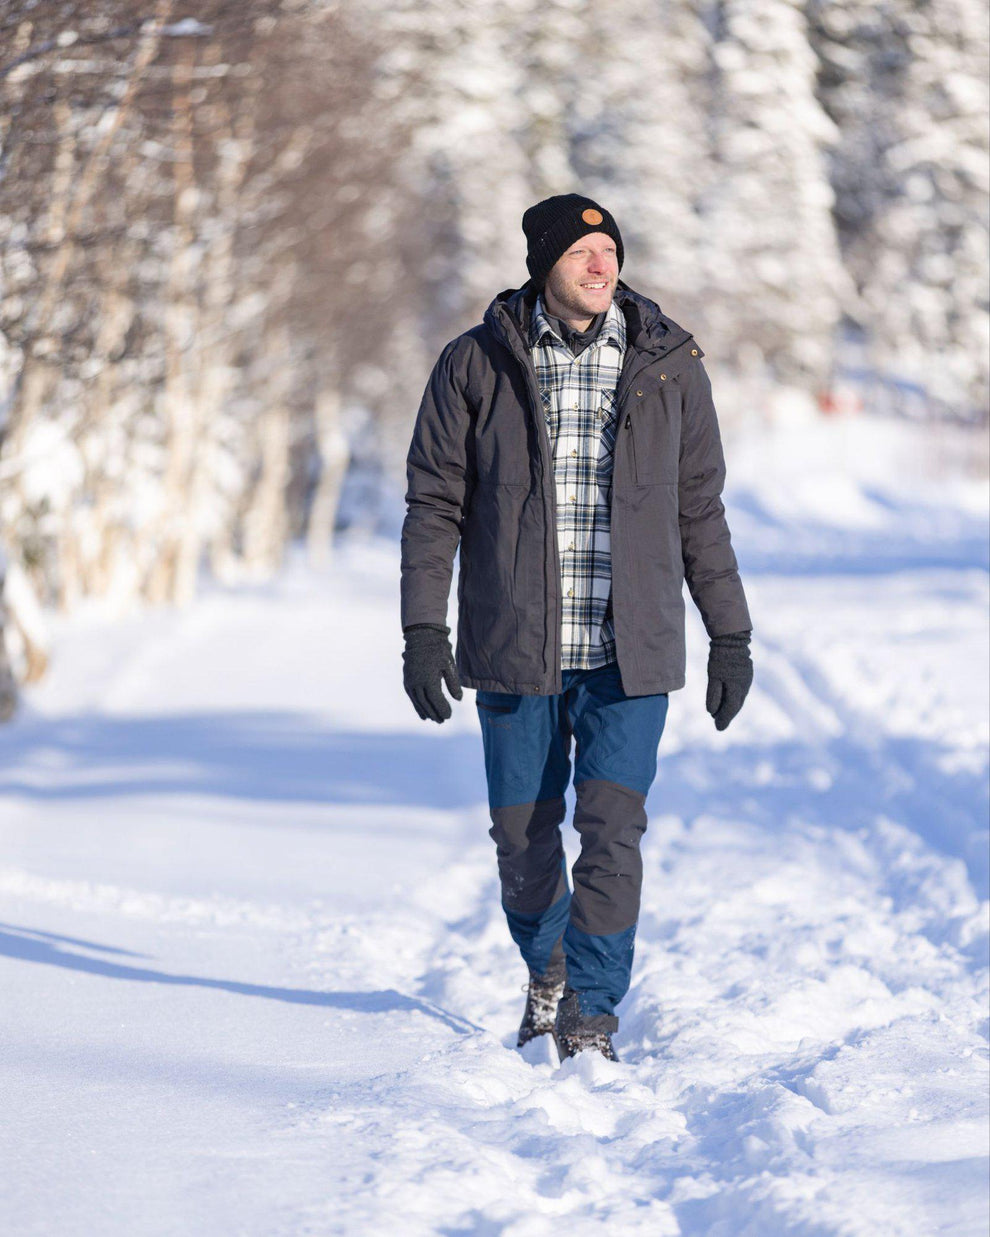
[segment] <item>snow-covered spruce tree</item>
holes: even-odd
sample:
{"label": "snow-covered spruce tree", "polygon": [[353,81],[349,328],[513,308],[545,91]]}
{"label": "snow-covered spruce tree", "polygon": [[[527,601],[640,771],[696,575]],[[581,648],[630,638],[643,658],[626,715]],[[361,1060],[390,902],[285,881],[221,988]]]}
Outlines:
{"label": "snow-covered spruce tree", "polygon": [[389,48],[381,63],[392,96],[388,122],[404,124],[412,140],[396,171],[410,196],[422,204],[424,233],[418,243],[425,247],[417,306],[430,348],[475,321],[494,293],[518,275],[525,276],[525,248],[518,221],[530,200],[529,174],[519,139],[529,120],[519,97],[523,82],[517,9],[502,12],[476,0],[453,5],[444,0],[400,0],[399,4],[376,0],[361,8],[374,13],[383,45]]}
{"label": "snow-covered spruce tree", "polygon": [[831,175],[836,194],[836,220],[844,261],[856,287],[846,311],[868,334],[875,370],[889,384],[911,383],[925,394],[912,405],[923,414],[986,420],[990,386],[988,199],[990,160],[988,156],[988,9],[985,0],[906,0],[880,6],[859,0],[808,0],[811,41],[820,61],[819,98],[839,129],[839,140],[831,150]]}
{"label": "snow-covered spruce tree", "polygon": [[801,3],[790,0],[764,0],[758,7],[741,0],[722,0],[703,9],[712,40],[707,92],[703,91],[707,136],[707,157],[702,160],[705,183],[696,202],[701,224],[696,266],[715,357],[727,359],[737,376],[726,388],[752,408],[763,409],[782,384],[811,395],[827,383],[836,328],[847,283],[835,237],[826,152],[838,134],[815,97],[816,60],[810,48]]}
{"label": "snow-covered spruce tree", "polygon": [[575,109],[577,123],[572,134],[572,160],[580,176],[590,176],[601,194],[614,194],[635,281],[668,312],[705,336],[708,322],[706,296],[699,280],[698,253],[712,238],[706,235],[698,204],[705,186],[708,154],[706,92],[710,62],[710,36],[700,14],[692,4],[670,3],[654,5],[644,13],[636,40],[618,37],[600,17],[594,41],[608,41],[609,59],[603,95],[593,114],[579,93]]}

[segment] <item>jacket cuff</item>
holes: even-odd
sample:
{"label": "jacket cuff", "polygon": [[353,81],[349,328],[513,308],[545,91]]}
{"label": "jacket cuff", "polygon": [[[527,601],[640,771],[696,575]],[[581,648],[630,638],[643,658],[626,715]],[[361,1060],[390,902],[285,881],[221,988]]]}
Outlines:
{"label": "jacket cuff", "polygon": [[739,632],[713,636],[709,639],[712,647],[747,647],[750,643],[752,632],[749,630]]}

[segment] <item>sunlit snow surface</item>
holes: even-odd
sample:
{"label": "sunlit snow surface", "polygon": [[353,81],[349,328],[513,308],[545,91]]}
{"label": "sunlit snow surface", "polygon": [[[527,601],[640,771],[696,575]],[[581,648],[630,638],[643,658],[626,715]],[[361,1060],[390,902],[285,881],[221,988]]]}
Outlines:
{"label": "sunlit snow surface", "polygon": [[924,436],[864,422],[801,426],[772,438],[728,440],[730,520],[754,617],[756,682],[743,714],[721,735],[704,712],[704,629],[690,611],[688,687],[673,697],[645,843],[645,891],[632,990],[621,1008],[620,1065],[584,1056],[561,1067],[526,1062],[511,1048],[525,978],[500,913],[472,691],[443,728],[419,722],[402,691],[395,540],[350,536],[324,579],[294,563],[274,586],[207,592],[189,611],[112,619],[92,609],[58,625],[53,673],[0,736],[0,1225],[5,1233],[70,1237],[297,1237],[302,1234],[623,1235],[914,1237],[986,1233],[987,1109],[987,605],[986,486],[935,467]]}

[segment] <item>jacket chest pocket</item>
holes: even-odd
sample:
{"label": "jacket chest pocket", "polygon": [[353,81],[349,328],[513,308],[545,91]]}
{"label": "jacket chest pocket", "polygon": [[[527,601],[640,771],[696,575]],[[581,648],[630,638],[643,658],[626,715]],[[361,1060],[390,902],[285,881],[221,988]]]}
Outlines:
{"label": "jacket chest pocket", "polygon": [[681,417],[681,404],[680,393],[676,383],[669,380],[663,383],[655,379],[641,382],[626,398],[623,432],[629,436],[635,484],[642,485],[673,484],[678,483]]}

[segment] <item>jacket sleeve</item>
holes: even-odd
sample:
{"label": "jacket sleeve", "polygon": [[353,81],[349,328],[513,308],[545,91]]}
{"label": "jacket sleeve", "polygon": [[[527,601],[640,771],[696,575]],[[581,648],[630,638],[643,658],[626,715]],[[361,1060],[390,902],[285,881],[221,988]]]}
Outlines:
{"label": "jacket sleeve", "polygon": [[685,579],[710,637],[749,630],[752,626],[721,498],[725,477],[725,465],[710,380],[700,359],[689,365],[680,378],[683,392],[679,476],[679,521]]}
{"label": "jacket sleeve", "polygon": [[403,628],[413,624],[445,624],[455,553],[460,539],[461,527],[473,487],[473,465],[470,444],[471,416],[465,390],[457,375],[457,339],[446,346],[434,366],[420,405],[407,457],[406,513],[401,534],[401,620]]}

